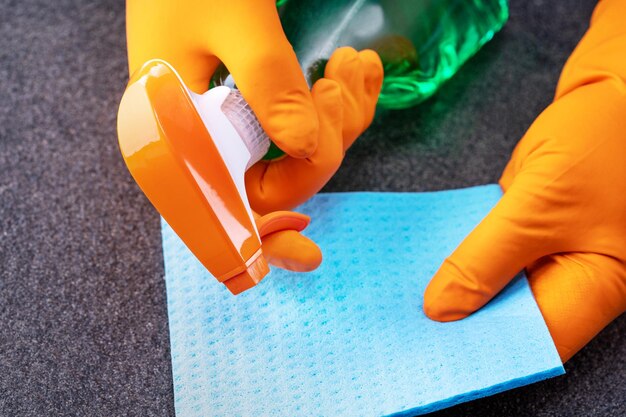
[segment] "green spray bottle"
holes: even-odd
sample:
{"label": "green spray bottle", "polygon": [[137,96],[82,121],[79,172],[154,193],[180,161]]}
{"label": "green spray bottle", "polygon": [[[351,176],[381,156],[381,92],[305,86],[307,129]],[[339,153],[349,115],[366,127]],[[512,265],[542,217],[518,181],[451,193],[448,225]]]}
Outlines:
{"label": "green spray bottle", "polygon": [[[291,43],[310,86],[322,76],[326,62],[335,49],[342,46],[351,46],[358,50],[368,48],[375,50],[381,57],[385,73],[382,91],[378,103],[382,108],[397,109],[407,108],[422,102],[434,94],[441,85],[455,74],[459,68],[501,29],[508,17],[507,0],[278,0],[280,18],[286,35]],[[212,85],[234,85],[226,68],[222,67],[215,72]],[[271,156],[277,148],[272,146]]]}

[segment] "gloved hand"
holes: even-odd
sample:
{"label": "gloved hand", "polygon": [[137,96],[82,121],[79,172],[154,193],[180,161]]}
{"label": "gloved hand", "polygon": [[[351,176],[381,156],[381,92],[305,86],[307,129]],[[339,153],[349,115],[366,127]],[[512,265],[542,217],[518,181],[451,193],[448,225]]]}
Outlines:
{"label": "gloved hand", "polygon": [[[318,147],[310,157],[301,159],[287,157],[271,161],[261,161],[246,172],[246,187],[252,208],[262,213],[292,208],[304,202],[321,189],[338,169],[343,159],[345,152],[362,132],[371,124],[374,116],[376,103],[382,86],[383,72],[381,60],[374,51],[366,50],[359,52],[348,46],[336,50],[329,59],[325,69],[323,85],[334,84],[332,88],[325,86],[326,94],[334,94],[336,102],[329,112],[324,110],[316,103],[320,124]],[[312,88],[315,95],[316,86]],[[322,118],[322,112],[327,115]],[[323,105],[329,106],[330,102]]]}
{"label": "gloved hand", "polygon": [[610,322],[626,310],[626,26],[622,23],[626,12],[626,0],[602,0],[595,10],[590,28],[568,61],[561,75],[554,102],[538,117],[518,145],[500,180],[505,193],[501,201],[443,264],[426,289],[424,300],[424,311],[433,320],[448,321],[461,319],[482,307],[525,266],[531,287],[562,360],[568,360]]}
{"label": "gloved hand", "polygon": [[[221,60],[227,66],[246,100],[270,137],[287,155],[280,160],[259,163],[251,169],[246,178],[246,185],[252,208],[262,214],[294,207],[318,192],[339,167],[345,150],[371,122],[382,81],[382,63],[373,51],[357,52],[350,48],[341,48],[329,60],[324,79],[318,81],[310,92],[291,46],[285,38],[273,0],[236,1],[214,0],[187,0],[178,2],[169,0],[128,0],[127,5],[127,38],[130,74],[150,59],[159,58],[171,63],[194,93],[202,93],[208,89],[210,78]],[[293,270],[304,271],[314,269],[321,261],[321,253],[315,244],[294,230],[282,230],[262,237],[264,254],[270,263]]]}
{"label": "gloved hand", "polygon": [[282,30],[274,0],[243,0],[239,1],[217,0],[128,0],[127,5],[127,40],[129,68],[131,74],[149,60],[155,58],[166,60],[178,71],[187,86],[199,95],[208,89],[211,76],[221,61],[227,66],[237,83],[239,89],[273,142],[289,155],[298,158],[310,157],[317,147],[319,127],[317,114],[307,85],[294,53]]}
{"label": "gloved hand", "polygon": [[[311,157],[304,159],[285,158],[270,162],[262,161],[249,169],[246,174],[246,189],[252,207],[262,213],[293,207],[303,202],[318,191],[338,169],[346,150],[371,122],[374,116],[376,101],[382,85],[382,65],[377,55],[372,51],[357,52],[351,48],[340,48],[331,56],[325,70],[325,77],[317,81],[311,90],[314,104],[320,120],[318,147]],[[270,263],[283,268],[298,271],[309,271],[316,268],[321,262],[321,253],[314,243],[294,230],[278,232],[262,237],[264,254]]]}

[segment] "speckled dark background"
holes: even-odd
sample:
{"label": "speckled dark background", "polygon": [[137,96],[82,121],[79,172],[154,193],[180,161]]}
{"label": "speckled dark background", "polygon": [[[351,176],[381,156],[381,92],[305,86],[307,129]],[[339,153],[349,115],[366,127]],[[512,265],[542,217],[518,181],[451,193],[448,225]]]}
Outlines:
{"label": "speckled dark background", "polygon": [[[0,416],[153,416],[174,415],[166,304],[158,217],[130,178],[117,149],[115,127],[117,105],[126,83],[126,68],[123,1],[24,1],[3,0],[0,4]],[[364,190],[417,191],[460,187],[495,182],[513,147],[537,114],[550,102],[561,66],[586,28],[594,0],[511,0],[511,18],[505,29],[453,78],[434,99],[415,109],[383,114],[349,153],[342,169],[325,189],[329,191]],[[566,365],[568,375],[440,412],[440,416],[558,416],[565,415],[620,416],[626,415],[626,319],[622,316]]]}

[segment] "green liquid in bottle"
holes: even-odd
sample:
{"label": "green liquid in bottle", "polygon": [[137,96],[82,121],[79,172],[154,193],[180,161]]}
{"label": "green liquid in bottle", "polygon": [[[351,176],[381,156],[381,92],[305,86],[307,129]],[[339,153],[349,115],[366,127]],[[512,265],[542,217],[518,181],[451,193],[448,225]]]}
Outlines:
{"label": "green liquid in bottle", "polygon": [[370,48],[378,52],[383,62],[385,74],[379,105],[386,108],[400,109],[418,104],[432,95],[442,83],[454,75],[462,64],[474,54],[502,28],[508,17],[508,7],[505,0],[289,0],[279,9],[283,27],[310,82],[321,74],[320,68],[338,46],[351,46],[359,49]]}
{"label": "green liquid in bottle", "polygon": [[[335,49],[342,46],[352,46],[358,50],[368,48],[377,51],[383,63],[385,73],[383,85],[378,105],[385,108],[396,109],[408,108],[422,102],[434,94],[441,84],[453,76],[463,64],[500,30],[508,18],[507,0],[279,0],[279,12],[284,30],[295,51],[301,66],[310,85],[323,76],[323,70],[328,59]],[[214,76],[212,85],[234,85],[223,66]],[[273,157],[279,156],[281,152],[275,145],[270,151]]]}

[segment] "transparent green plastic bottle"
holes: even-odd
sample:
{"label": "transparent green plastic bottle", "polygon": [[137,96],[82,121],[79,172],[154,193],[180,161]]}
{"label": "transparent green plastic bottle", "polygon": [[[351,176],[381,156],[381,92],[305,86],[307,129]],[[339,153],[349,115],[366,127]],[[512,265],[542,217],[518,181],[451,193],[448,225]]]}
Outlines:
{"label": "transparent green plastic bottle", "polygon": [[505,0],[287,0],[280,10],[281,21],[287,37],[293,46],[302,67],[311,81],[320,76],[326,60],[337,47],[349,45],[358,49],[371,48],[378,52],[384,64],[385,77],[379,105],[388,108],[406,108],[422,102],[433,94],[443,82],[453,76],[464,62],[474,54],[501,29],[508,17],[508,6]]}
{"label": "transparent green plastic bottle", "polygon": [[[394,109],[406,108],[418,104],[433,95],[442,83],[454,75],[463,63],[474,54],[501,29],[508,17],[507,0],[279,0],[277,4],[284,30],[293,47],[310,84],[323,75],[323,69],[328,58],[337,47],[351,46],[357,49],[371,48],[378,52],[383,62],[385,73],[384,83],[378,105]],[[214,84],[229,84],[227,69],[222,68],[215,73]]]}
{"label": "transparent green plastic bottle", "polygon": [[[382,59],[385,73],[382,91],[378,103],[381,107],[395,109],[407,108],[422,102],[434,94],[441,84],[453,76],[463,64],[500,30],[508,18],[508,4],[505,0],[280,0],[277,2],[283,28],[296,53],[297,57],[310,85],[323,75],[323,71],[328,58],[337,47],[351,46],[357,49],[371,48],[378,52]],[[226,68],[221,67],[214,76],[212,85],[233,85]],[[272,145],[269,157],[280,154],[279,149]]]}

